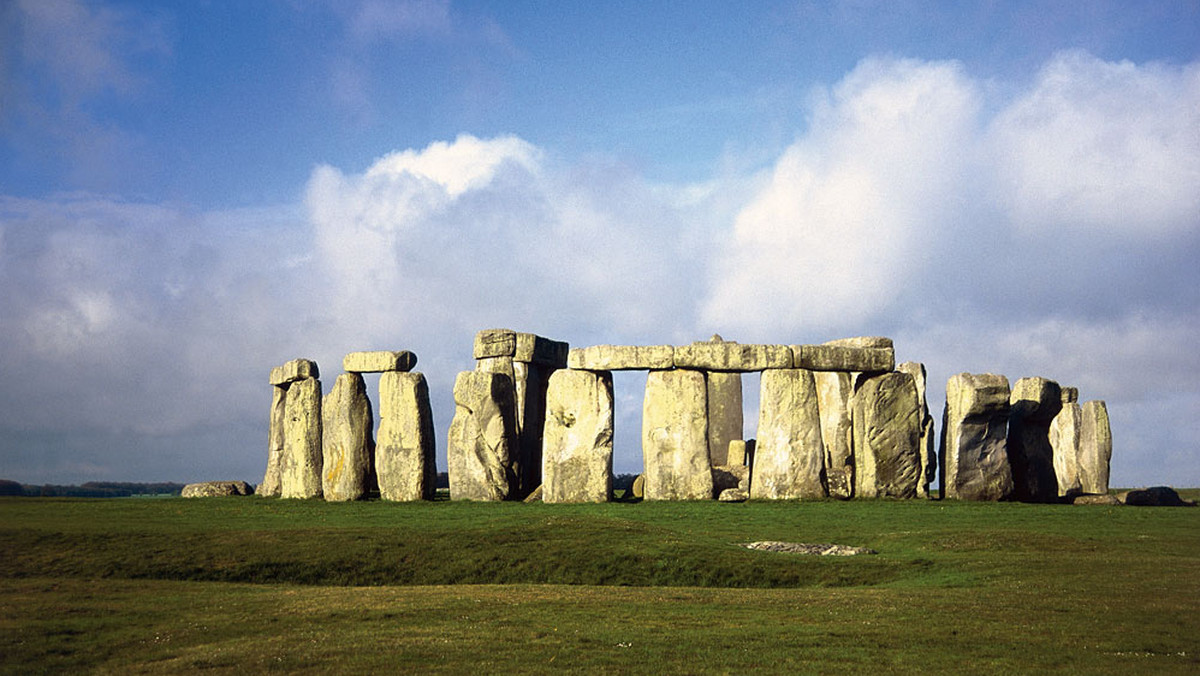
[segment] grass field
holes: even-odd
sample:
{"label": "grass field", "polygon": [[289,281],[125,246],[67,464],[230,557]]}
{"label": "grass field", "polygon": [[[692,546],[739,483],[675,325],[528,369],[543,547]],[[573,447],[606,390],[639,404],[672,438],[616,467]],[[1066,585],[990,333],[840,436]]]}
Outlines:
{"label": "grass field", "polygon": [[[0,500],[0,658],[4,673],[71,671],[141,673],[208,671],[491,673],[734,673],[739,672],[1200,673],[1200,509],[876,501],[722,504],[713,502],[580,505],[283,501],[257,498],[110,500],[13,498]],[[872,547],[877,556],[826,558],[745,550],[735,544],[756,540],[825,542]]]}

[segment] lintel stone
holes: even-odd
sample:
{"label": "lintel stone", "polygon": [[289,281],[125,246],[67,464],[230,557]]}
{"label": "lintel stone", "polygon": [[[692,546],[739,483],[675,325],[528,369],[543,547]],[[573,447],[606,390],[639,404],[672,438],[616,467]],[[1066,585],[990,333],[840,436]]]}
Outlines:
{"label": "lintel stone", "polygon": [[583,348],[576,348],[569,351],[567,360],[568,368],[595,371],[632,370],[662,370],[674,368],[674,348],[669,345],[646,346],[596,345]]}
{"label": "lintel stone", "polygon": [[698,342],[687,345],[674,347],[674,367],[687,368],[715,371],[744,372],[791,368],[792,356],[790,349],[786,345],[743,344],[732,342]]}
{"label": "lintel stone", "polygon": [[559,368],[566,367],[569,345],[565,342],[552,340],[530,333],[515,333],[515,348],[513,354],[514,361],[547,365]]}
{"label": "lintel stone", "polygon": [[864,336],[860,337],[851,337],[838,339],[825,342],[824,345],[844,347],[865,348],[894,348],[894,344],[892,339],[886,337],[872,336]]}
{"label": "lintel stone", "polygon": [[282,365],[271,369],[269,380],[271,385],[283,385],[310,378],[319,378],[319,370],[316,362],[308,359],[294,359]]}
{"label": "lintel stone", "polygon": [[473,354],[476,360],[492,357],[514,356],[516,352],[516,332],[509,329],[486,329],[478,332],[475,336]]}
{"label": "lintel stone", "polygon": [[795,367],[816,371],[840,371],[870,373],[881,373],[893,371],[895,362],[893,347],[859,347],[823,344],[825,345],[795,345],[791,347],[795,362]]}
{"label": "lintel stone", "polygon": [[409,351],[360,351],[350,353],[345,356],[343,362],[343,370],[348,373],[379,373],[393,371],[404,372],[411,371],[417,363],[417,358],[415,354]]}

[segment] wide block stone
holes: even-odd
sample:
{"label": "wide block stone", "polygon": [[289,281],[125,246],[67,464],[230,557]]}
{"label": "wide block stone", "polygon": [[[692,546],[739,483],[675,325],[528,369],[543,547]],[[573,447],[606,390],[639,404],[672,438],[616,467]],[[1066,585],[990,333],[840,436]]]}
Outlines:
{"label": "wide block stone", "polygon": [[601,371],[630,370],[660,370],[674,368],[674,347],[669,345],[646,346],[597,345],[581,348],[577,348],[569,350],[567,363],[569,368],[575,369]]}
{"label": "wide block stone", "polygon": [[888,372],[894,369],[894,349],[890,347],[858,347],[857,346],[827,345],[791,345],[795,367],[816,371],[836,371],[870,373]]}
{"label": "wide block stone", "polygon": [[1084,493],[1101,494],[1107,493],[1109,488],[1109,474],[1112,451],[1112,437],[1109,417],[1105,402],[1098,400],[1082,403],[1081,410],[1080,452],[1078,458],[1081,487]]}
{"label": "wide block stone", "polygon": [[1011,390],[1007,442],[1007,450],[1014,483],[1014,494],[1017,500],[1028,502],[1056,502],[1058,497],[1058,482],[1055,474],[1053,452],[1049,438],[1050,424],[1062,408],[1061,388],[1056,382],[1042,377],[1028,377],[1017,380]]}
{"label": "wide block stone", "polygon": [[322,403],[323,453],[322,486],[325,501],[349,501],[362,499],[373,488],[371,480],[374,473],[373,413],[363,377],[357,373],[345,373],[338,376],[333,387]]}
{"label": "wide block stone", "polygon": [[547,390],[542,472],[542,501],[549,503],[590,502],[607,502],[612,491],[613,428],[614,415],[611,373],[574,370],[557,370],[550,376]]}
{"label": "wide block stone", "polygon": [[850,374],[845,372],[826,371],[813,373],[817,393],[822,439],[825,456],[825,478],[829,496],[847,500],[853,496],[854,488],[853,426],[851,403],[853,388]]}
{"label": "wide block stone", "polygon": [[435,435],[427,381],[422,373],[392,371],[381,374],[379,385],[379,406],[380,420],[376,442],[375,465],[381,499],[399,501],[433,500],[436,490]]}
{"label": "wide block stone", "polygon": [[919,444],[922,426],[922,418],[914,379],[908,373],[892,372],[866,379],[853,398],[855,477],[855,497],[870,498],[879,497],[916,498],[921,465]]}
{"label": "wide block stone", "polygon": [[743,414],[742,377],[741,373],[710,372],[705,374],[706,380],[708,416],[708,441],[710,461],[714,466],[729,464],[743,464],[730,462],[728,458],[730,443],[735,440],[740,440],[743,435]]}
{"label": "wide block stone", "polygon": [[648,374],[643,411],[644,499],[651,500],[700,500],[712,498],[712,479],[708,448],[706,388],[704,374],[698,371],[676,370],[672,371],[653,371]]}
{"label": "wide block stone", "polygon": [[960,373],[949,378],[947,383],[940,456],[943,496],[952,499],[991,501],[1007,499],[1012,495],[1014,484],[1006,447],[1007,431],[1010,403],[1010,390],[1007,378],[1002,375]]}
{"label": "wide block stone", "polygon": [[284,451],[281,457],[281,498],[313,498],[322,496],[322,437],[321,384],[317,378],[308,378],[291,383],[285,402]]}
{"label": "wide block stone", "polygon": [[308,359],[296,359],[271,369],[269,380],[271,385],[283,385],[309,378],[319,378],[319,369],[316,362]]}
{"label": "wide block stone", "polygon": [[[1082,408],[1076,401],[1063,401],[1061,410],[1054,418],[1049,427],[1049,440],[1053,455],[1053,461],[1059,497],[1069,497],[1077,495],[1082,492],[1078,461],[1082,422]],[[1062,388],[1066,390],[1075,388]]]}
{"label": "wide block stone", "polygon": [[480,371],[467,371],[459,374],[454,386],[455,414],[450,426],[447,452],[451,499],[490,501],[504,500],[514,493],[518,480],[513,468],[513,454],[516,441],[514,414],[514,393],[512,380],[500,374]]}
{"label": "wide block stone", "polygon": [[268,439],[268,460],[263,480],[260,484],[258,494],[267,497],[279,497],[281,490],[281,470],[285,441],[285,407],[287,388],[283,386],[274,386],[271,406]]}
{"label": "wide block stone", "polygon": [[823,473],[825,452],[822,438],[817,389],[812,371],[797,369],[774,369],[763,372],[761,379],[760,414],[755,452],[753,461],[750,496],[755,499],[818,499],[826,496]]}
{"label": "wide block stone", "polygon": [[567,367],[567,357],[569,350],[569,343],[551,340],[534,334],[526,333],[517,333],[515,337],[515,347],[512,357],[518,362],[537,364],[559,368]]}
{"label": "wide block stone", "polygon": [[412,371],[418,361],[415,354],[409,351],[361,351],[349,353],[345,356],[343,362],[343,370],[347,372],[368,373],[377,373],[397,371],[402,372]]}
{"label": "wide block stone", "polygon": [[873,336],[861,336],[859,337],[850,337],[826,341],[823,345],[857,348],[894,348],[893,340],[887,337]]}
{"label": "wide block stone", "polygon": [[475,359],[504,356],[511,357],[516,354],[516,332],[509,329],[486,329],[477,332],[474,340],[473,353]]}
{"label": "wide block stone", "polygon": [[708,371],[745,372],[790,368],[792,361],[791,350],[784,345],[744,344],[733,342],[698,342],[687,345],[674,347],[674,365],[679,368],[701,369]]}

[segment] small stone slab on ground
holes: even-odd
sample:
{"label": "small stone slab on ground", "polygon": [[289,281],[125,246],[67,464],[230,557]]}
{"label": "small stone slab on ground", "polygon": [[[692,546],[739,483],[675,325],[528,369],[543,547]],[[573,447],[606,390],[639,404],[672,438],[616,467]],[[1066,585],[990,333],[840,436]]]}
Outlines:
{"label": "small stone slab on ground", "polygon": [[879,552],[868,548],[825,543],[819,544],[796,543],[777,541],[759,541],[739,545],[752,550],[791,553],[810,555],[833,556],[873,555]]}
{"label": "small stone slab on ground", "polygon": [[254,494],[254,487],[243,481],[212,481],[189,484],[182,489],[181,496],[185,498],[207,497],[242,496]]}

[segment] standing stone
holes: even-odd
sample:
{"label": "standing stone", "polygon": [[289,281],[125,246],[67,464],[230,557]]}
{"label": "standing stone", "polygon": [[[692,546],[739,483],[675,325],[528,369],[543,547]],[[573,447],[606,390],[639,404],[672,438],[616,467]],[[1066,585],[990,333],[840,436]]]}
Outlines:
{"label": "standing stone", "polygon": [[651,371],[647,376],[643,413],[643,442],[645,499],[650,500],[699,500],[712,498],[711,464],[708,452],[707,407],[705,379],[703,372],[687,370]]}
{"label": "standing stone", "polygon": [[[523,362],[513,362],[516,412],[514,420],[518,442],[517,456],[514,460],[514,469],[519,479],[518,491],[521,496],[529,495],[535,488],[543,483],[542,472],[543,435],[546,418],[546,397],[550,375],[557,371],[555,367],[537,363]],[[520,337],[531,334],[516,334]]]}
{"label": "standing stone", "polygon": [[268,441],[268,459],[264,478],[257,490],[257,494],[268,497],[279,497],[281,490],[281,468],[285,442],[285,431],[286,415],[285,406],[287,390],[287,386],[272,386],[273,394],[271,406]]}
{"label": "standing stone", "polygon": [[322,406],[323,434],[323,461],[322,480],[323,494],[326,501],[348,501],[362,499],[370,488],[369,481],[374,464],[374,445],[372,434],[374,419],[364,380],[360,373],[344,373],[338,376],[330,393],[325,396]]}
{"label": "standing stone", "polygon": [[854,486],[853,427],[851,412],[852,384],[851,373],[834,371],[813,372],[817,392],[822,441],[824,449],[826,481],[829,496],[841,499],[853,498]]}
{"label": "standing stone", "polygon": [[868,378],[856,393],[853,402],[853,411],[856,470],[856,497],[869,498],[877,497],[916,498],[921,466],[920,455],[921,413],[914,379],[908,373],[892,372]]}
{"label": "standing stone", "polygon": [[742,377],[740,373],[706,372],[706,379],[708,416],[708,444],[710,459],[713,465],[740,464],[729,462],[728,455],[730,441],[741,439],[743,434],[743,416]]}
{"label": "standing stone", "polygon": [[928,406],[926,395],[927,387],[927,376],[925,364],[917,362],[904,362],[896,366],[897,371],[910,374],[913,378],[917,391],[921,416],[920,458],[921,462],[917,492],[918,497],[926,498],[930,497],[929,486],[935,480],[938,462],[937,455],[936,441],[934,437],[934,422]]}
{"label": "standing stone", "polygon": [[322,437],[321,384],[317,378],[307,378],[291,383],[285,401],[284,450],[281,460],[281,498],[314,498],[322,496]]}
{"label": "standing stone", "polygon": [[451,499],[494,501],[507,499],[517,485],[517,478],[513,470],[512,457],[516,443],[513,415],[513,380],[500,374],[480,371],[467,371],[457,375],[454,391],[456,411],[450,426],[447,452]]}
{"label": "standing stone", "polygon": [[1007,446],[1016,499],[1027,502],[1056,502],[1058,495],[1058,481],[1055,474],[1053,452],[1049,437],[1050,424],[1062,408],[1061,388],[1056,382],[1040,377],[1020,378],[1013,386],[1010,398],[1010,414],[1008,426]]}
{"label": "standing stone", "polygon": [[1082,492],[1078,461],[1080,449],[1080,435],[1082,423],[1081,407],[1077,402],[1077,390],[1064,387],[1062,391],[1062,408],[1052,421],[1049,428],[1049,440],[1053,455],[1053,462],[1059,497],[1072,497]]}
{"label": "standing stone", "polygon": [[612,486],[613,429],[614,415],[611,373],[570,370],[558,370],[550,377],[546,396],[543,465],[542,501],[549,503],[574,502],[606,502],[611,498]]}
{"label": "standing stone", "polygon": [[380,421],[376,443],[375,464],[381,499],[401,501],[432,500],[436,492],[435,437],[427,381],[421,372],[391,372],[381,374],[379,385],[379,403]]}
{"label": "standing stone", "polygon": [[948,378],[940,454],[943,496],[954,499],[985,501],[1006,500],[1013,493],[1013,480],[1006,449],[1006,436],[1010,402],[1010,390],[1007,378],[1002,375],[961,373]]}
{"label": "standing stone", "polygon": [[817,389],[812,371],[800,369],[765,370],[761,377],[760,414],[756,447],[752,470],[750,496],[755,499],[816,499],[825,497],[824,474],[824,457]]}
{"label": "standing stone", "polygon": [[727,450],[727,464],[733,466],[748,466],[747,441],[739,439],[730,440]]}
{"label": "standing stone", "polygon": [[1084,493],[1093,494],[1106,494],[1109,489],[1109,473],[1112,450],[1112,439],[1109,415],[1104,401],[1097,400],[1085,402],[1081,407],[1080,453],[1078,457],[1081,486]]}

